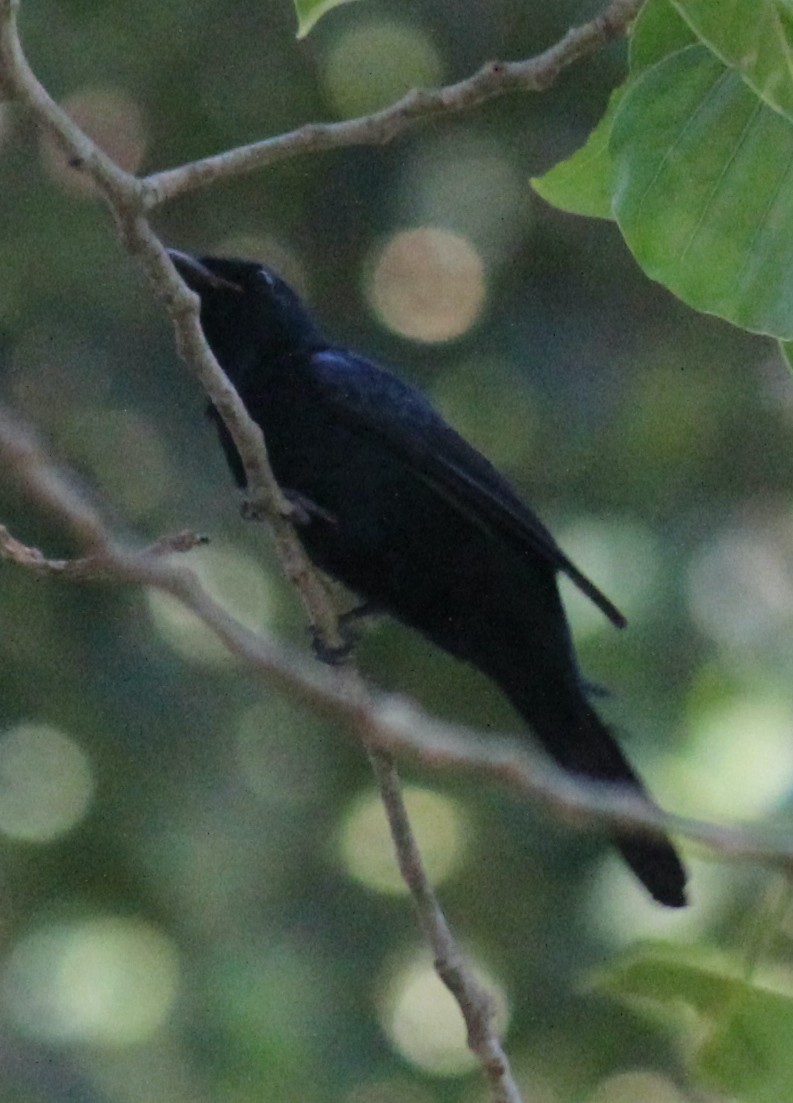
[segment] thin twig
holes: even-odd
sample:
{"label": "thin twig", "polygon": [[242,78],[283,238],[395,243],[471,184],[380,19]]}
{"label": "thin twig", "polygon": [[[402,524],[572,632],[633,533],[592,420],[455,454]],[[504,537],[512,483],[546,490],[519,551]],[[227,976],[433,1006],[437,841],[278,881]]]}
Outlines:
{"label": "thin twig", "polygon": [[[332,672],[245,628],[206,592],[191,569],[162,554],[162,546],[179,548],[183,533],[139,552],[122,546],[100,528],[101,554],[81,561],[80,581],[151,586],[175,597],[219,638],[228,650],[271,685],[335,723],[370,749],[413,760],[427,769],[444,773],[454,770],[509,787],[578,829],[598,827],[623,828],[650,835],[677,834],[698,842],[720,857],[749,861],[793,873],[793,840],[787,830],[759,832],[737,825],[714,824],[666,813],[622,786],[586,781],[563,773],[539,753],[532,753],[524,738],[479,731],[431,717],[405,697],[342,685]],[[21,451],[18,446],[21,432],[6,415],[0,417],[0,467],[5,477],[25,486],[28,498],[79,542],[86,535],[85,510],[67,475],[54,468],[32,438]],[[40,551],[13,540],[18,552],[9,557],[22,567],[69,576],[61,560],[51,561]],[[97,546],[93,537],[86,550]]]}
{"label": "thin twig", "polygon": [[0,0],[0,88],[7,98],[16,100],[28,109],[33,119],[44,128],[72,165],[85,169],[102,194],[123,203],[128,208],[135,206],[142,208],[143,185],[134,177],[125,172],[89,137],[80,130],[67,114],[51,97],[35,76],[26,59],[19,39],[17,22],[20,0]]}
{"label": "thin twig", "polygon": [[26,107],[37,124],[56,142],[72,164],[78,164],[94,183],[112,212],[123,245],[141,262],[158,297],[162,299],[171,318],[180,355],[196,375],[227,426],[245,467],[251,501],[256,509],[267,516],[276,536],[276,547],[285,573],[297,589],[315,632],[335,649],[342,645],[335,611],[324,586],[306,555],[291,524],[292,509],[273,476],[261,430],[252,419],[206,343],[200,324],[198,297],[186,287],[143,213],[147,184],[119,169],[52,99],[29,67],[19,40],[17,21],[20,0],[0,0],[0,84],[7,94]]}
{"label": "thin twig", "polygon": [[[521,63],[491,62],[467,80],[433,91],[416,90],[382,112],[342,123],[312,126],[140,180],[122,171],[50,97],[28,65],[19,41],[16,20],[20,0],[0,0],[0,91],[24,105],[72,163],[90,177],[111,210],[122,242],[142,263],[171,317],[180,354],[194,371],[228,427],[243,462],[253,502],[271,521],[284,571],[297,588],[317,636],[332,649],[341,643],[336,611],[324,585],[305,554],[291,523],[292,512],[272,474],[263,437],[218,365],[201,332],[198,299],[183,284],[144,215],[145,210],[186,191],[299,154],[352,145],[384,143],[422,120],[470,109],[505,91],[546,89],[567,66],[625,31],[642,0],[613,0],[599,17],[569,33],[545,53]],[[491,1002],[463,960],[425,874],[405,810],[391,753],[407,746],[435,767],[455,757],[454,741],[460,736],[471,743],[471,734],[425,718],[412,704],[377,701],[366,689],[351,664],[334,675],[311,669],[242,627],[203,590],[193,572],[164,558],[167,552],[186,551],[201,539],[182,533],[141,552],[130,552],[116,543],[67,477],[51,465],[34,440],[0,417],[0,452],[30,497],[65,524],[86,554],[79,560],[50,560],[0,527],[0,556],[30,569],[88,581],[109,580],[155,586],[174,595],[249,664],[320,711],[342,721],[367,745],[386,808],[401,868],[414,899],[425,934],[435,953],[437,970],[458,1001],[468,1029],[469,1043],[490,1078],[495,1103],[520,1103],[520,1094],[492,1024]],[[660,813],[634,798],[609,816],[654,830]],[[414,738],[414,727],[435,739],[444,729],[443,744],[429,749]],[[572,784],[553,769],[548,776],[566,791]],[[516,758],[500,772],[520,776],[522,767]],[[550,805],[559,801],[550,783],[544,796]],[[537,788],[536,777],[523,765],[531,787]],[[582,785],[576,795],[586,805],[588,794]],[[568,813],[582,808],[561,800]],[[465,761],[476,769],[476,755],[465,756]],[[602,813],[594,807],[584,810],[598,819]]]}
{"label": "thin twig", "polygon": [[495,1007],[491,995],[477,980],[461,953],[428,879],[407,813],[399,780],[392,756],[374,748],[370,748],[370,758],[384,804],[403,879],[412,896],[425,937],[433,951],[436,971],[458,1003],[466,1025],[468,1046],[479,1059],[491,1083],[495,1103],[521,1103],[521,1097],[495,1026]]}
{"label": "thin twig", "polygon": [[[130,252],[140,257],[156,291],[164,301],[173,323],[179,352],[196,374],[229,428],[243,462],[254,507],[270,519],[283,569],[298,591],[316,636],[328,648],[338,648],[342,643],[337,614],[324,585],[305,554],[291,523],[292,508],[282,494],[271,470],[263,437],[216,361],[201,332],[198,298],[184,285],[140,209],[141,190],[136,180],[106,170],[105,158],[54,103],[26,64],[16,33],[15,0],[0,0],[0,67],[4,86],[26,103],[34,118],[94,180],[112,211],[122,240]],[[113,578],[159,586],[214,621],[217,631],[258,653],[260,659],[288,680],[294,676],[275,649],[252,635],[240,635],[240,627],[204,592],[193,573],[162,562],[163,550],[184,550],[193,542],[183,534],[178,540],[163,541],[147,552],[131,555],[112,543],[95,514],[85,509],[67,481],[60,480],[34,443],[9,425],[0,425],[10,466],[28,491],[60,515],[89,554],[77,561],[48,561],[44,555],[14,539],[6,529],[0,530],[0,555],[39,571],[48,570],[84,580]],[[462,1014],[469,1016],[479,986],[462,961],[444,919],[444,928],[458,966],[453,971],[450,956],[438,960],[441,978],[454,977]],[[336,703],[351,707],[366,694],[360,679],[348,661],[346,670],[331,677]],[[467,1018],[470,1038],[476,1038],[478,1054],[502,1049],[488,1022]],[[503,1053],[498,1081],[493,1083],[495,1103],[509,1103],[520,1098]],[[389,818],[402,807],[396,771],[392,766],[389,787],[381,790]],[[406,820],[396,850],[408,844],[417,855],[419,851]],[[435,899],[425,878],[424,898]],[[482,1061],[492,1080],[494,1063]],[[53,483],[62,490],[61,496],[51,490]],[[435,911],[443,917],[436,900]]]}
{"label": "thin twig", "polygon": [[476,73],[456,83],[435,89],[415,89],[396,102],[373,114],[333,123],[311,123],[288,133],[265,139],[187,164],[151,175],[144,180],[147,203],[153,205],[212,183],[297,156],[346,147],[385,144],[421,123],[476,108],[490,99],[507,93],[544,91],[554,84],[563,70],[624,33],[639,11],[644,0],[612,0],[602,13],[586,24],[569,30],[559,41],[543,52],[531,58],[513,62],[494,61],[486,64]]}

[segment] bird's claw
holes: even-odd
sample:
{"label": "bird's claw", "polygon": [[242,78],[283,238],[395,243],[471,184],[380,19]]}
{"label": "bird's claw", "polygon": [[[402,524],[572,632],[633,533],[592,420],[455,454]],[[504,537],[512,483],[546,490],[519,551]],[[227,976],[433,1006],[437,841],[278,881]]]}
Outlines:
{"label": "bird's claw", "polygon": [[263,503],[245,498],[240,506],[240,513],[242,518],[247,521],[262,522],[268,519],[267,512]]}
{"label": "bird's claw", "polygon": [[[307,526],[315,518],[324,520],[334,525],[338,523],[334,515],[324,509],[310,499],[293,490],[282,489],[282,494],[288,505],[288,516],[297,527]],[[258,522],[267,520],[268,515],[265,507],[262,503],[247,499],[241,504],[240,511],[243,519]]]}
{"label": "bird's claw", "polygon": [[338,620],[338,633],[341,640],[340,644],[332,646],[325,641],[317,629],[311,629],[312,639],[312,648],[317,659],[329,665],[341,665],[348,659],[360,641],[361,632],[357,625],[366,618],[381,613],[380,608],[371,602],[365,602],[339,615]]}
{"label": "bird's claw", "polygon": [[304,526],[310,524],[313,519],[320,519],[332,524],[337,524],[337,518],[312,500],[293,490],[283,490],[283,494],[290,506],[291,514],[291,519],[297,526]]}
{"label": "bird's claw", "polygon": [[338,619],[340,627],[344,632],[349,632],[352,626],[361,621],[379,616],[384,614],[386,611],[373,601],[363,601],[362,603],[352,608],[341,614]]}
{"label": "bird's claw", "polygon": [[332,645],[327,643],[319,630],[315,628],[311,628],[312,644],[312,649],[317,660],[331,666],[340,666],[350,657],[359,641],[359,636],[355,633],[347,633],[340,623],[339,630],[340,644]]}

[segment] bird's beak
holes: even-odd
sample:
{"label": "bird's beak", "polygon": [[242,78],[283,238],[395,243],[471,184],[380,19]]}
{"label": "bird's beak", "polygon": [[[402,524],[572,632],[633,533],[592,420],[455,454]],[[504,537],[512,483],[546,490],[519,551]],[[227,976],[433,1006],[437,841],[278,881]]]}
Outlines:
{"label": "bird's beak", "polygon": [[206,289],[214,289],[224,288],[232,290],[238,293],[242,293],[242,287],[235,283],[217,275],[195,258],[190,255],[175,249],[167,249],[166,251],[180,275],[190,289],[199,294]]}

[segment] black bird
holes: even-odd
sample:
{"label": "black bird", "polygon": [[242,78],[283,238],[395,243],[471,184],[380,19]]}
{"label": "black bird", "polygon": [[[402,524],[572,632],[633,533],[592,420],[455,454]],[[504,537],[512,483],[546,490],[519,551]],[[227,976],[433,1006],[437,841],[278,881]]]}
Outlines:
{"label": "black bird", "polygon": [[[555,761],[571,774],[625,785],[644,795],[644,787],[590,702],[577,663],[557,584],[556,574],[563,571],[618,627],[626,623],[616,608],[566,557],[549,532],[492,465],[447,424],[418,391],[370,360],[332,345],[315,325],[295,292],[269,268],[247,261],[169,253],[178,271],[201,300],[201,322],[207,341],[252,416],[264,432],[274,473],[284,491],[303,506],[299,536],[313,562],[372,606],[392,615],[455,657],[477,667],[502,690]],[[685,905],[685,871],[670,842],[613,831],[613,840],[630,867],[657,901],[672,907]],[[216,412],[212,410],[229,464],[238,484],[245,486],[245,473],[234,444]]]}

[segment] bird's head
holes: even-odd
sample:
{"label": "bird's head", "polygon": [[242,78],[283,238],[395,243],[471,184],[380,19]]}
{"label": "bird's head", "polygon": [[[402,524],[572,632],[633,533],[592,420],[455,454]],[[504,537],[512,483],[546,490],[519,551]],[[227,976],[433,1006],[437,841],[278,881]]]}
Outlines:
{"label": "bird's head", "polygon": [[208,342],[222,363],[245,358],[246,346],[260,355],[310,351],[324,345],[322,337],[299,298],[292,288],[268,267],[253,261],[205,256],[197,258],[170,248],[169,256],[186,284],[199,295],[201,302],[201,324]]}

